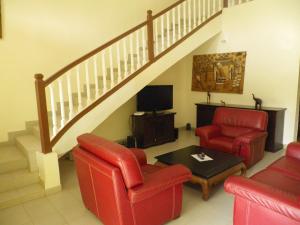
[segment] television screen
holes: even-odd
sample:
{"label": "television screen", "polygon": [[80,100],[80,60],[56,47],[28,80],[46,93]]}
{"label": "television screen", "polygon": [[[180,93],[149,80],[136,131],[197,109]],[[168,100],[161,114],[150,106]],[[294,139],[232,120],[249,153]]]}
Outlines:
{"label": "television screen", "polygon": [[140,111],[155,111],[172,109],[173,107],[173,86],[171,85],[149,85],[142,89],[137,95],[137,110]]}

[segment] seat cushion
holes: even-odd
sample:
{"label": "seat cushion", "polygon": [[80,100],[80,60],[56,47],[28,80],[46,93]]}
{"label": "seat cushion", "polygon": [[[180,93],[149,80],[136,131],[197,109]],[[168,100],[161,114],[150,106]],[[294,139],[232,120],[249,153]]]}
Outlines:
{"label": "seat cushion", "polygon": [[[292,157],[290,157],[286,156],[279,159],[270,165],[268,168],[271,169],[284,173],[287,176],[289,176],[295,179],[300,180],[300,161]],[[299,188],[300,190],[300,187]]]}
{"label": "seat cushion", "polygon": [[254,180],[265,184],[273,188],[275,188],[290,194],[292,194],[296,196],[300,196],[300,180],[294,179],[288,176],[284,173],[271,169],[266,169],[257,173],[250,178]]}
{"label": "seat cushion", "polygon": [[141,167],[142,173],[144,177],[148,175],[156,172],[162,169],[163,168],[158,166],[147,164],[145,165],[144,165]]}
{"label": "seat cushion", "polygon": [[230,137],[222,136],[218,136],[220,137],[213,138],[209,140],[208,146],[209,148],[219,150],[224,152],[233,153],[233,143],[234,139]]}

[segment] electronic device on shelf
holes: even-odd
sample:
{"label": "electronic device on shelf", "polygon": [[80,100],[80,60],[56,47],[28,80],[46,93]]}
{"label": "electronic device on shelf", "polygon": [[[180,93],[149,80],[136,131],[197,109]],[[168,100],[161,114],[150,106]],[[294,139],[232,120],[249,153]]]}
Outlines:
{"label": "electronic device on shelf", "polygon": [[172,109],[173,107],[173,86],[171,85],[149,85],[145,87],[137,94],[137,111],[153,112]]}
{"label": "electronic device on shelf", "polygon": [[140,112],[138,111],[134,113],[134,116],[141,116],[145,114],[145,112]]}

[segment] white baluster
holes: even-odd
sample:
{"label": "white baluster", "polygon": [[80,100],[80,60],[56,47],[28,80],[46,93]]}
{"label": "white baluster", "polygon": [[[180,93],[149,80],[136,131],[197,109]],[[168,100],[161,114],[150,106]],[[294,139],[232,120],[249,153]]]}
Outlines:
{"label": "white baluster", "polygon": [[161,52],[164,51],[165,48],[164,43],[165,39],[164,41],[164,15],[161,15],[160,20],[161,18],[161,44],[162,44],[161,48]]}
{"label": "white baluster", "polygon": [[155,35],[155,50],[157,56],[159,54],[159,50],[158,37],[158,19],[155,19],[154,21]]}
{"label": "white baluster", "polygon": [[207,17],[209,18],[211,15],[211,4],[210,0],[208,0],[207,5],[208,10],[207,11]]}
{"label": "white baluster", "polygon": [[95,88],[95,93],[96,91],[95,95],[95,99],[97,99],[99,96],[99,92],[98,77],[98,68],[97,59],[97,55],[94,55],[93,60],[94,58],[94,72]]}
{"label": "white baluster", "polygon": [[85,64],[85,79],[86,83],[87,99],[87,103],[90,103],[91,102],[91,98],[90,83],[89,70],[88,65],[88,61],[86,61]]}
{"label": "white baluster", "polygon": [[201,0],[198,0],[198,16],[197,25],[200,25],[202,21],[201,12]]}
{"label": "white baluster", "polygon": [[172,41],[173,45],[176,41],[176,26],[175,21],[176,11],[175,6],[172,10],[172,33],[173,37]]}
{"label": "white baluster", "polygon": [[219,0],[218,3],[218,11],[221,11],[223,7],[222,5],[223,1],[224,0]]}
{"label": "white baluster", "polygon": [[171,46],[170,45],[170,17],[169,12],[171,11],[168,11],[167,14],[167,47]]}
{"label": "white baluster", "polygon": [[52,123],[52,127],[53,135],[54,137],[57,133],[57,120],[55,106],[54,96],[53,85],[51,84],[49,85],[50,95],[50,101],[51,107]]}
{"label": "white baluster", "polygon": [[134,55],[133,50],[133,35],[131,32],[130,37],[130,59],[131,71],[130,69],[131,75],[134,71],[134,57],[133,53]]}
{"label": "white baluster", "polygon": [[69,72],[69,74],[67,76],[67,81],[68,97],[69,109],[69,113],[68,120],[71,120],[72,119],[74,114],[73,101],[72,91],[71,82],[71,72]]}
{"label": "white baluster", "polygon": [[194,18],[193,24],[193,28],[197,27],[196,26],[197,21],[196,10],[196,0],[193,0],[193,20]]}
{"label": "white baluster", "polygon": [[212,12],[213,16],[216,12],[216,0],[213,0]]}
{"label": "white baluster", "polygon": [[192,1],[191,3],[192,0],[187,0],[188,6],[188,32],[190,32],[192,28],[192,19],[191,21],[192,18],[192,14],[191,7],[192,3],[191,5]]}
{"label": "white baluster", "polygon": [[118,83],[120,83],[122,79],[121,76],[121,71],[120,56],[120,42],[117,42],[117,46],[116,44],[117,50],[117,62],[118,66],[117,64],[118,74]]}
{"label": "white baluster", "polygon": [[141,67],[140,56],[140,45],[139,34],[139,30],[137,30],[136,33],[136,47],[137,61],[137,69]]}
{"label": "white baluster", "polygon": [[145,31],[146,27],[144,26],[142,29],[142,38],[143,52],[143,65],[145,65],[147,61],[146,56],[147,58],[146,49],[146,44]]}
{"label": "white baluster", "polygon": [[106,79],[107,75],[107,71],[105,59],[105,50],[103,50],[102,53],[102,70],[103,86],[103,93],[106,93],[107,89],[107,81]]}
{"label": "white baluster", "polygon": [[241,4],[242,2],[242,0],[238,0],[238,4]]}
{"label": "white baluster", "polygon": [[128,64],[127,55],[127,51],[126,38],[124,38],[123,41],[123,52],[124,68],[124,76],[125,78],[128,77],[129,73],[128,72]]}
{"label": "white baluster", "polygon": [[202,17],[203,15],[202,19],[203,17],[202,21],[203,23],[206,19],[207,18],[206,14],[207,16],[206,11],[206,0],[202,0],[203,2],[203,7],[202,5],[203,9],[203,13]]}
{"label": "white baluster", "polygon": [[76,73],[77,89],[78,105],[78,111],[79,113],[82,109],[83,108],[82,103],[81,90],[80,77],[79,64],[76,68]]}
{"label": "white baluster", "polygon": [[59,87],[59,96],[60,104],[61,120],[61,128],[63,128],[65,124],[65,115],[64,102],[63,89],[62,85],[62,81],[61,77],[58,81]]}
{"label": "white baluster", "polygon": [[111,88],[115,85],[114,82],[114,74],[113,61],[112,50],[112,46],[110,46],[109,49],[109,53],[110,69],[110,75],[111,83],[110,88]]}
{"label": "white baluster", "polygon": [[187,35],[186,34],[187,27],[186,20],[186,2],[187,1],[183,2],[183,36]]}
{"label": "white baluster", "polygon": [[178,21],[178,41],[181,37],[181,4],[179,4],[177,8],[177,16],[178,18],[177,17]]}

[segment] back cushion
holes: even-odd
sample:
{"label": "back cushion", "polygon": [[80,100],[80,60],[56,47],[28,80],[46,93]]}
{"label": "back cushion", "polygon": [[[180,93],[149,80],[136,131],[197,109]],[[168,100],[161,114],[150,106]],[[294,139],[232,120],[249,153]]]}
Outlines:
{"label": "back cushion", "polygon": [[241,136],[254,130],[255,129],[250,128],[238,127],[229,126],[225,125],[221,125],[221,133],[222,135],[230,137],[235,138],[239,136]]}
{"label": "back cushion", "polygon": [[104,160],[117,167],[121,170],[125,184],[127,188],[131,188],[135,186],[143,183],[143,178],[139,164],[136,158],[132,152],[128,149],[118,144],[100,137],[90,134],[83,134],[77,138],[79,144],[82,149],[91,153]]}
{"label": "back cushion", "polygon": [[[213,120],[213,124],[215,125],[231,127],[249,128],[261,131],[265,131],[267,127],[267,123],[268,117],[266,112],[262,111],[241,109],[224,107],[218,107],[215,112]],[[224,132],[227,133],[233,133],[236,131],[230,131],[228,130]]]}

